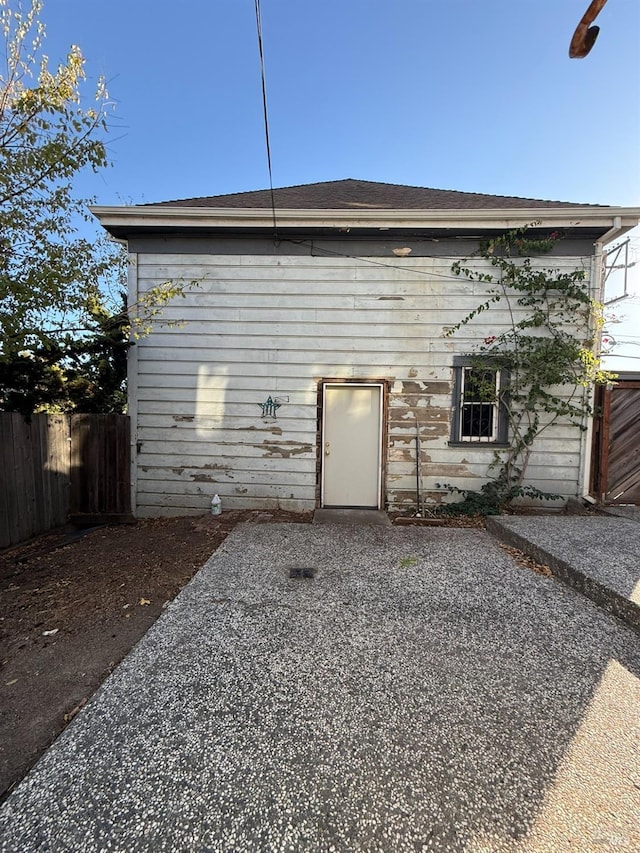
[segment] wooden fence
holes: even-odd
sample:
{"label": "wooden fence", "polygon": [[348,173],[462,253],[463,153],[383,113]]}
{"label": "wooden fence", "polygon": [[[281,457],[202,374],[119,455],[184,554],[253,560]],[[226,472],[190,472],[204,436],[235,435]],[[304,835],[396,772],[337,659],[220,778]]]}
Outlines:
{"label": "wooden fence", "polygon": [[70,519],[79,523],[93,523],[131,520],[129,417],[121,415],[34,415],[29,423],[17,413],[0,413],[0,547],[6,547],[61,525]]}
{"label": "wooden fence", "polygon": [[601,414],[595,425],[592,461],[592,493],[600,501],[607,504],[640,504],[640,380],[621,379],[611,388],[600,388],[596,403]]}

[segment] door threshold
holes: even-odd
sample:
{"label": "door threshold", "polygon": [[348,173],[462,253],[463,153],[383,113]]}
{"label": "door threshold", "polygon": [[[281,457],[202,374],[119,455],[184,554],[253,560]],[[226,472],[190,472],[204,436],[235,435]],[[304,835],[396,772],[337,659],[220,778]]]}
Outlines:
{"label": "door threshold", "polygon": [[356,509],[340,508],[338,509],[328,508],[314,510],[313,524],[330,524],[364,526],[392,526],[387,513],[381,510],[365,509]]}

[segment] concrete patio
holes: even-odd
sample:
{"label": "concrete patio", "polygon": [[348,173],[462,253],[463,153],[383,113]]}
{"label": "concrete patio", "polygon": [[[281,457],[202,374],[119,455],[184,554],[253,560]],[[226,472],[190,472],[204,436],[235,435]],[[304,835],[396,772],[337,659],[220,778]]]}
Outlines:
{"label": "concrete patio", "polygon": [[[310,525],[241,525],[225,542],[9,798],[0,811],[1,851],[278,851],[536,851],[640,849],[640,765],[637,753],[640,653],[637,632],[572,589],[521,566],[485,531],[442,528],[401,528],[328,524]],[[615,544],[628,540],[627,519],[611,518],[596,537],[615,563]]]}

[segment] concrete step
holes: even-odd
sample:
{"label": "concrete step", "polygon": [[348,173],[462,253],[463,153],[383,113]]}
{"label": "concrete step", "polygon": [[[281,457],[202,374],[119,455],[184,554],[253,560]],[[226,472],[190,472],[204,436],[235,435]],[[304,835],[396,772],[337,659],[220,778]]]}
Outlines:
{"label": "concrete step", "polygon": [[391,526],[391,522],[386,512],[373,510],[361,509],[319,509],[314,512],[313,523],[318,524],[354,525],[359,526],[365,525],[370,526]]}
{"label": "concrete step", "polygon": [[524,516],[509,516],[491,517],[487,519],[487,530],[502,542],[518,549],[538,562],[549,567],[553,575],[640,632],[640,527],[635,521],[613,516],[593,516],[528,517]]}

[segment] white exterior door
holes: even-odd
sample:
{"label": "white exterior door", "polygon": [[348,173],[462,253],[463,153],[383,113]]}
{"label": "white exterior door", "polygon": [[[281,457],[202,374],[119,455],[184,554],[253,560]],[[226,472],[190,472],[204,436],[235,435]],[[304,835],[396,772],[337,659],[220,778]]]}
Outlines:
{"label": "white exterior door", "polygon": [[343,384],[325,384],[323,398],[323,428],[322,505],[326,507],[344,507],[379,508],[381,487],[382,405],[383,397],[381,384]]}

